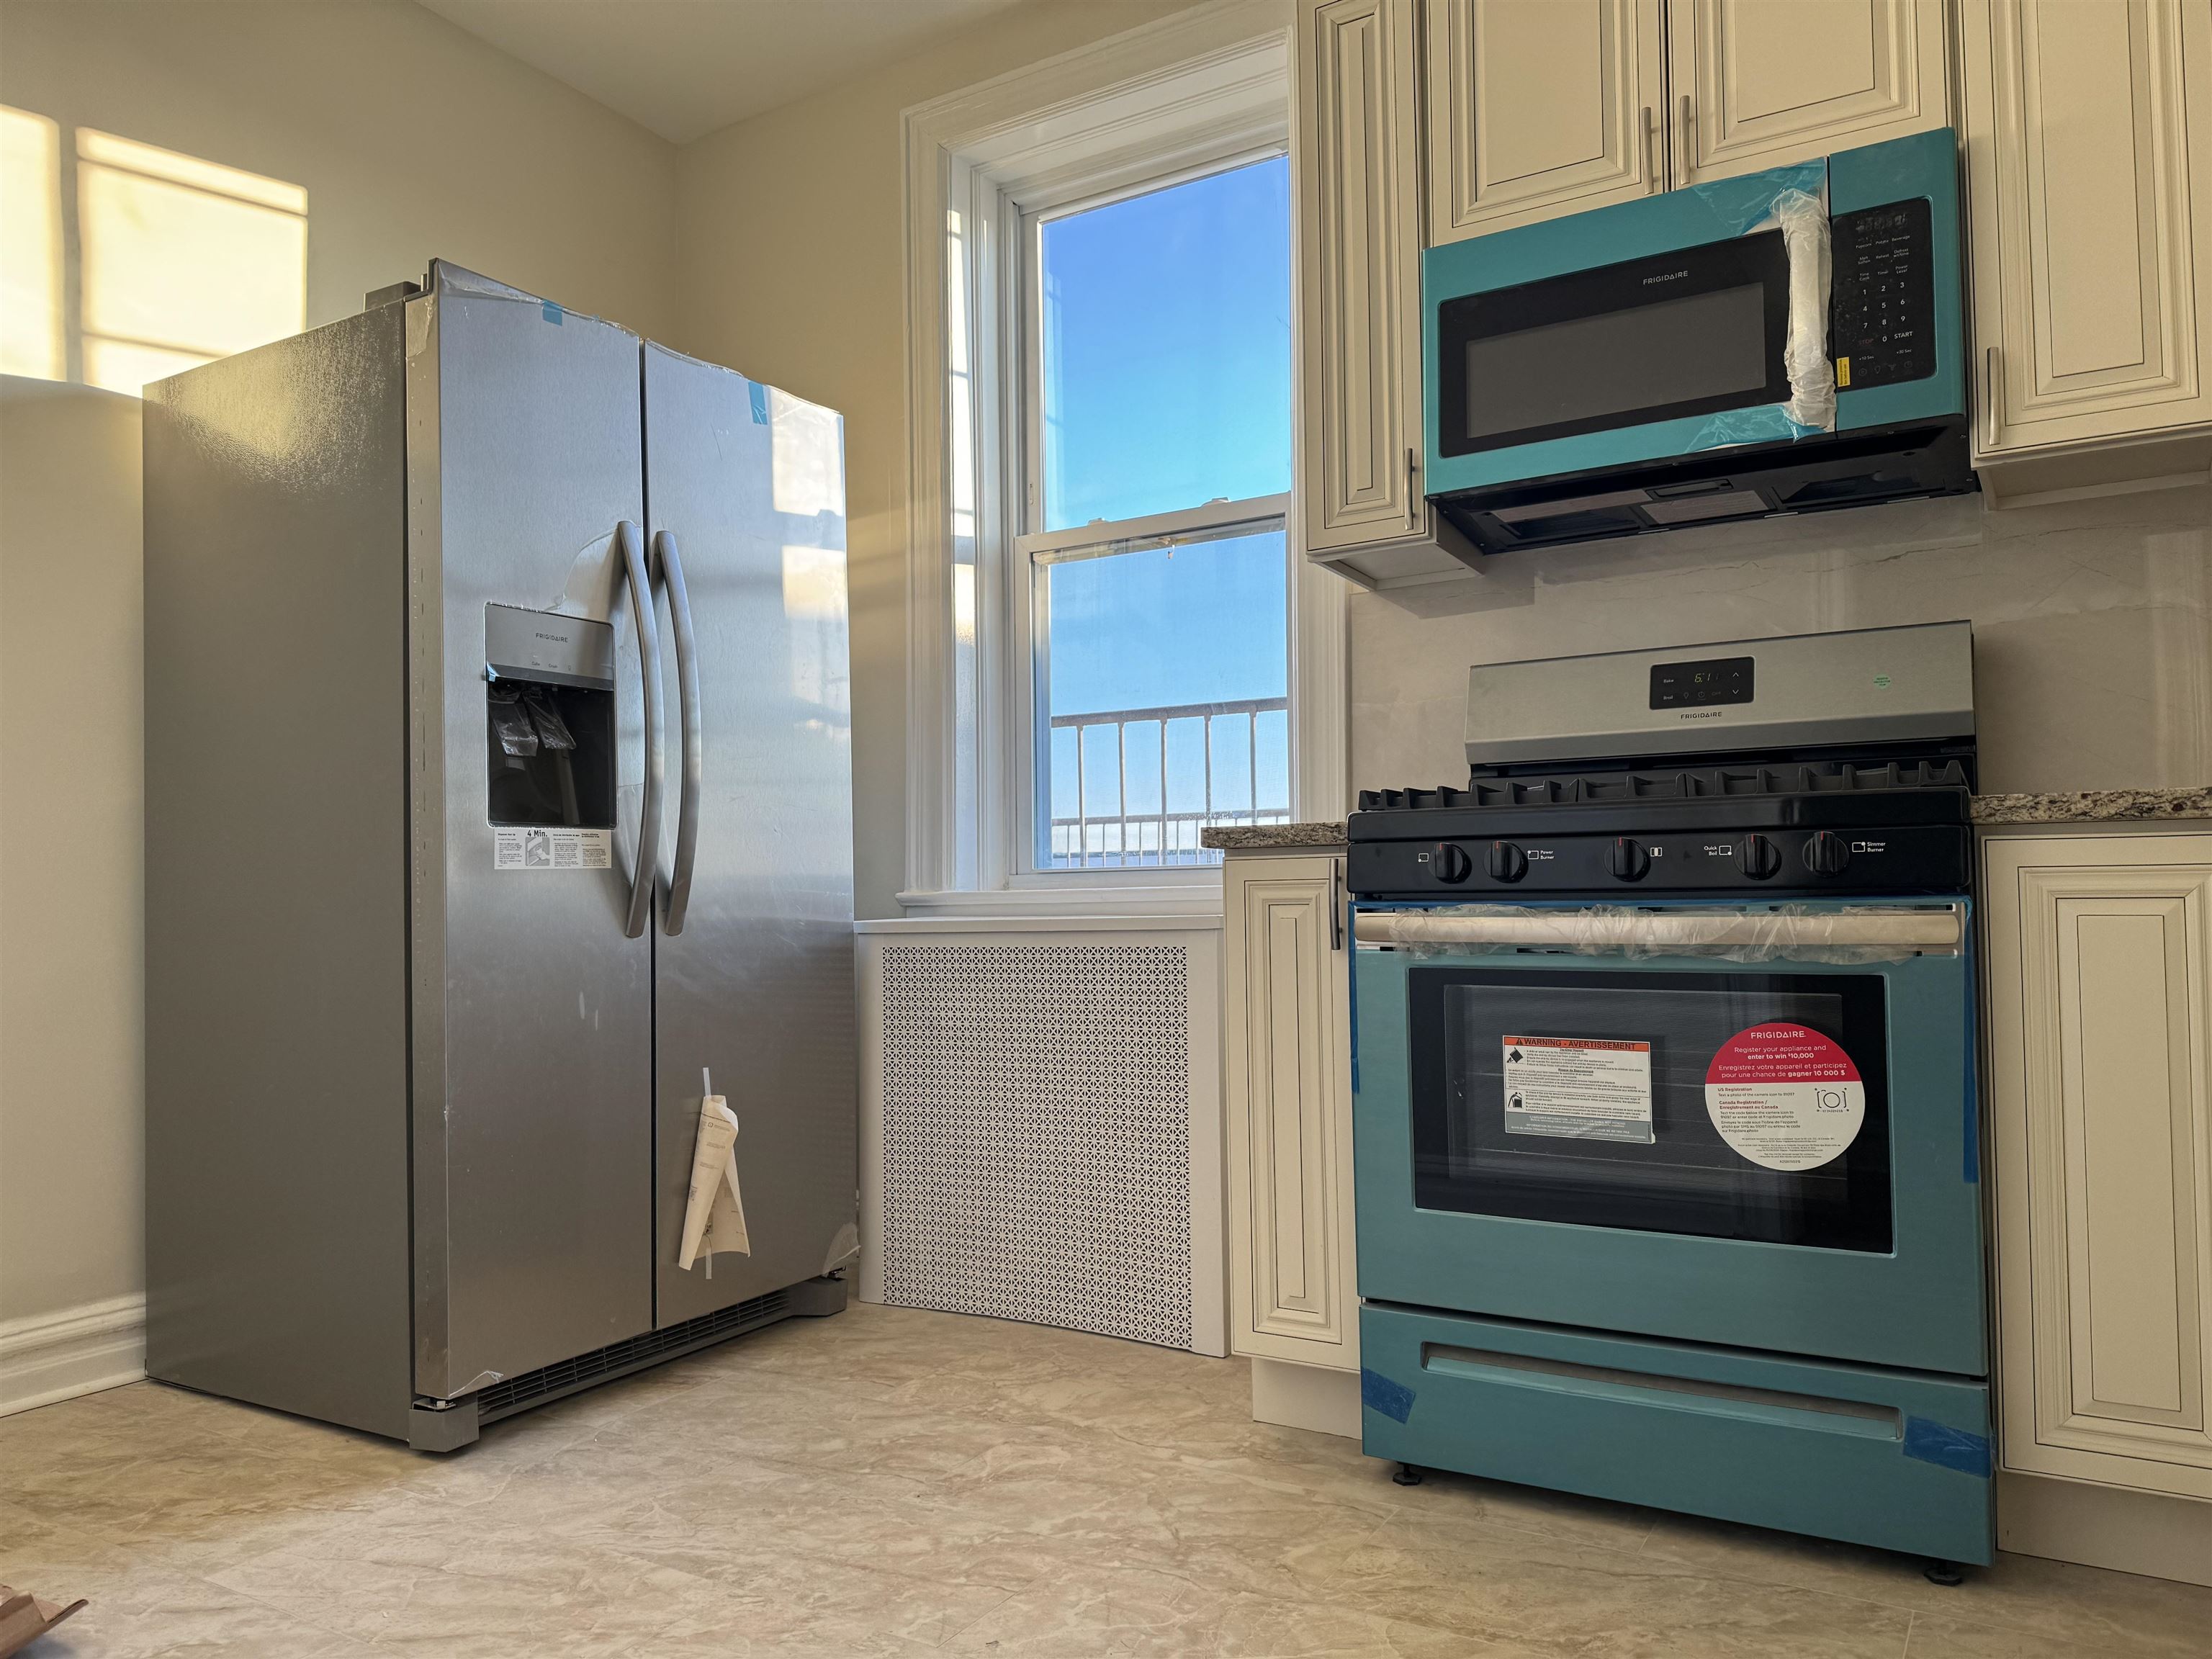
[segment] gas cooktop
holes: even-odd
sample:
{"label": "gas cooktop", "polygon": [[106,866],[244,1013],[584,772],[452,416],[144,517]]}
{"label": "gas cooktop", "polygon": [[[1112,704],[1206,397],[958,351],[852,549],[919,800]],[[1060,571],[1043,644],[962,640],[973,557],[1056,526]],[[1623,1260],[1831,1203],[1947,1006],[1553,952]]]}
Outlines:
{"label": "gas cooktop", "polygon": [[[1481,667],[1471,673],[1468,746],[1471,777],[1464,786],[1363,791],[1348,823],[1350,887],[1364,898],[1502,898],[1515,895],[1910,895],[1967,891],[1971,868],[1969,819],[1974,758],[1970,631],[1961,623],[1703,647],[1729,654],[1684,662],[1676,653],[1633,653]],[[1750,741],[1733,753],[1713,741],[1732,726]]]}

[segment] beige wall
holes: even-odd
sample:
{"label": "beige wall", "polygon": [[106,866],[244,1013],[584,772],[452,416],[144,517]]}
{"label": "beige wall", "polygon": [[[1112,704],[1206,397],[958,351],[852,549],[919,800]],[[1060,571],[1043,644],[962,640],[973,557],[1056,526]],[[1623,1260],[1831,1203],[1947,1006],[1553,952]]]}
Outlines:
{"label": "beige wall", "polygon": [[685,349],[841,410],[846,417],[855,790],[856,903],[861,917],[896,916],[904,875],[907,431],[901,115],[904,108],[1184,9],[1149,0],[1039,0],[900,64],[713,135],[684,149],[679,167],[680,309]]}
{"label": "beige wall", "polygon": [[2201,785],[2212,780],[2212,489],[2197,487],[1991,513],[1980,495],[1877,507],[1495,559],[1486,577],[1351,600],[1351,758],[1356,787],[1462,782],[1466,669],[1474,663],[1961,618],[1974,623],[1982,786],[1989,793]]}
{"label": "beige wall", "polygon": [[[664,337],[673,332],[675,150],[633,125],[410,3],[112,4],[72,0],[0,7],[0,101],[73,127],[90,127],[302,185],[308,198],[306,319],[313,325],[357,309],[366,290],[421,273],[434,254]],[[138,409],[136,400],[80,388],[9,380],[0,399],[0,1325],[135,1291],[141,1283],[140,1179],[142,1077]]]}
{"label": "beige wall", "polygon": [[114,394],[10,379],[0,385],[0,1321],[134,1291],[141,1283],[140,1165],[143,1066],[141,592],[138,400]]}

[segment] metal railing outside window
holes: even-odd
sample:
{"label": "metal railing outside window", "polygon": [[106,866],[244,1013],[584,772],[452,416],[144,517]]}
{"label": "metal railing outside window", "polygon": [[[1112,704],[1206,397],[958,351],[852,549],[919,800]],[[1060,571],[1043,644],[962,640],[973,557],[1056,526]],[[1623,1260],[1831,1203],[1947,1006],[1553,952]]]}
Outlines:
{"label": "metal railing outside window", "polygon": [[[1290,822],[1289,800],[1261,797],[1262,718],[1271,714],[1288,714],[1286,696],[1054,715],[1049,720],[1053,732],[1073,732],[1077,812],[1052,817],[1049,835],[1050,867],[1060,869],[1194,866],[1217,862],[1220,855],[1200,846],[1199,831],[1208,825],[1248,825]],[[1194,797],[1187,779],[1179,791],[1170,771],[1193,769],[1187,758],[1181,768],[1170,767],[1171,731],[1187,721],[1194,726],[1202,771],[1202,790]],[[1139,753],[1138,763],[1146,771],[1157,770],[1157,805],[1132,807],[1131,727],[1152,730],[1152,754]],[[1111,731],[1112,811],[1090,811],[1093,793],[1091,733]]]}

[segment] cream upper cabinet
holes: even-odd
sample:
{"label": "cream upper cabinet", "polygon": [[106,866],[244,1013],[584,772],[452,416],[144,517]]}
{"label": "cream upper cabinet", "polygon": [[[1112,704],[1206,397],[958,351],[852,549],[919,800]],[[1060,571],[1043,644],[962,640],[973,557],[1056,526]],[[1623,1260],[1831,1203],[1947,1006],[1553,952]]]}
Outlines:
{"label": "cream upper cabinet", "polygon": [[1423,425],[1419,290],[1422,224],[1418,0],[1308,0],[1300,11],[1297,151],[1301,321],[1297,414],[1301,432],[1302,534],[1306,552],[1365,586],[1461,570],[1419,484]]}
{"label": "cream upper cabinet", "polygon": [[1944,0],[1668,0],[1671,182],[1675,187],[1796,162],[1948,125],[1950,119]]}
{"label": "cream upper cabinet", "polygon": [[1665,34],[1662,0],[1429,0],[1425,72],[1430,165],[1430,240],[1441,243],[1607,204],[1664,189]]}
{"label": "cream upper cabinet", "polygon": [[2205,428],[2212,422],[2207,340],[2212,340],[2212,0],[1965,0],[1962,25],[1975,327],[1982,394],[1975,459]]}
{"label": "cream upper cabinet", "polygon": [[1348,994],[1340,858],[1322,854],[1278,857],[1231,856],[1224,870],[1224,1046],[1231,1229],[1231,1348],[1236,1353],[1342,1370],[1358,1369],[1358,1306],[1352,1266]]}
{"label": "cream upper cabinet", "polygon": [[1984,842],[1984,903],[1989,948],[1989,1084],[1997,1243],[2002,1462],[2010,1470],[2212,1499],[2212,830],[2194,834],[2012,836]]}

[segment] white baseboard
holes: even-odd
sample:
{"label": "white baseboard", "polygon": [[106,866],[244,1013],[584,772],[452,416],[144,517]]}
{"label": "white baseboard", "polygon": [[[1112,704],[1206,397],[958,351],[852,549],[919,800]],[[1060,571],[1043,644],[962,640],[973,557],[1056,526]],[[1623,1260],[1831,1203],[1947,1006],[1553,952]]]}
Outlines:
{"label": "white baseboard", "polygon": [[1253,1420],[1358,1439],[1362,1437],[1360,1376],[1355,1372],[1255,1358],[1251,1359]]}
{"label": "white baseboard", "polygon": [[140,1380],[145,1375],[145,1297],[141,1292],[0,1323],[0,1417]]}
{"label": "white baseboard", "polygon": [[2212,1502],[1999,1470],[1996,1492],[1997,1544],[2003,1550],[2212,1588]]}

